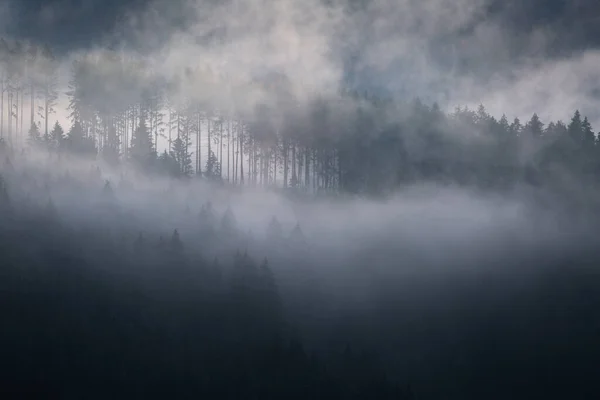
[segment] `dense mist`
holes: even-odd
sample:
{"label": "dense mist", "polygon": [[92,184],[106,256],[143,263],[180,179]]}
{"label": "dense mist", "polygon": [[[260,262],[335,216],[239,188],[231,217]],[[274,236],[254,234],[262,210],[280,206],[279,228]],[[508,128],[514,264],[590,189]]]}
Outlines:
{"label": "dense mist", "polygon": [[593,2],[460,0],[315,0],[41,1],[23,2],[0,0],[0,310],[2,317],[2,392],[10,396],[125,398],[159,395],[176,398],[413,399],[596,398],[600,388],[594,379],[600,354],[600,253],[600,145],[594,128],[599,122],[596,23],[600,10]]}

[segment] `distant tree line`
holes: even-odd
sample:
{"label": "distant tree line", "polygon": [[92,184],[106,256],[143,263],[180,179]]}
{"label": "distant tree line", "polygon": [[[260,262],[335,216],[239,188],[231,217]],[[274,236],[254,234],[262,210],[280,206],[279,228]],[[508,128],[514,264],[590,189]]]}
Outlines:
{"label": "distant tree line", "polygon": [[[206,68],[188,68],[174,81],[166,81],[147,60],[105,50],[81,56],[73,62],[68,90],[70,129],[50,121],[57,110],[59,97],[58,64],[50,49],[19,42],[0,40],[1,95],[0,135],[6,147],[28,144],[44,147],[53,152],[68,152],[101,158],[109,164],[128,163],[144,171],[170,175],[179,178],[195,176],[234,185],[273,186],[311,192],[324,191],[362,193],[382,193],[416,181],[434,181],[492,187],[507,187],[519,182],[537,183],[558,178],[561,173],[593,180],[600,168],[596,136],[588,119],[576,111],[570,121],[543,123],[535,113],[529,121],[498,119],[488,114],[483,104],[476,110],[458,107],[452,114],[443,113],[436,104],[429,106],[418,101],[400,102],[347,91],[301,103],[293,95],[290,84],[283,76],[273,74],[232,90],[230,104],[240,103],[235,93],[258,94],[266,100],[249,108],[244,104],[218,108],[210,98],[226,90],[219,86],[219,74]],[[173,94],[187,93],[183,100]]]}

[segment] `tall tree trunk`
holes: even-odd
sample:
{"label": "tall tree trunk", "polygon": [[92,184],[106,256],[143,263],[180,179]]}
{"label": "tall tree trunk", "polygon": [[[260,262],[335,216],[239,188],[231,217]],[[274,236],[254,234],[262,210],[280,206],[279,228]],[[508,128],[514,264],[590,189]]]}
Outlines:
{"label": "tall tree trunk", "polygon": [[201,130],[202,122],[202,117],[199,112],[198,121],[198,163],[199,167],[198,172],[200,175],[202,172],[202,148],[201,144],[202,138]]}
{"label": "tall tree trunk", "polygon": [[[248,143],[249,146],[248,151],[248,166],[247,177],[248,183],[249,185],[253,184],[253,180],[251,164],[253,158],[252,155],[253,147],[252,143]],[[251,140],[250,138],[249,136],[249,140]]]}
{"label": "tall tree trunk", "polygon": [[220,124],[220,136],[219,143],[220,147],[219,152],[219,166],[220,166],[219,170],[220,174],[220,178],[222,178],[223,160],[223,127],[224,123],[223,119],[221,119]]}
{"label": "tall tree trunk", "polygon": [[196,174],[197,176],[200,172],[200,110],[197,110],[196,113]]}
{"label": "tall tree trunk", "polygon": [[33,126],[35,118],[34,112],[35,104],[35,87],[33,83],[33,81],[30,85],[30,92],[31,90],[30,97],[30,126]]}
{"label": "tall tree trunk", "polygon": [[0,138],[4,138],[4,94],[6,90],[4,75],[2,77],[0,97]]}
{"label": "tall tree trunk", "polygon": [[317,151],[313,149],[312,166],[312,181],[313,191],[317,190],[318,183],[317,168]]}
{"label": "tall tree trunk", "polygon": [[12,147],[12,119],[13,95],[11,90],[9,87],[8,96],[8,130],[7,128],[8,133],[7,134],[8,138],[8,142]]}
{"label": "tall tree trunk", "polygon": [[45,114],[45,122],[44,120],[45,126],[44,131],[46,138],[48,134],[48,128],[49,108],[49,102],[48,93],[46,93],[45,102],[44,112]]}
{"label": "tall tree trunk", "polygon": [[172,133],[173,119],[172,121],[173,115],[173,111],[170,106],[168,110],[169,112],[169,119],[168,138],[168,147],[167,151],[169,154],[172,148]]}
{"label": "tall tree trunk", "polygon": [[277,171],[278,167],[277,158],[278,151],[277,153],[277,148],[276,146],[272,153],[273,155],[273,182],[272,180],[273,186],[277,186]]}
{"label": "tall tree trunk", "polygon": [[288,160],[289,154],[288,141],[284,137],[283,142],[283,187],[286,188],[288,187]]}
{"label": "tall tree trunk", "polygon": [[244,132],[244,125],[238,122],[238,136],[238,150],[236,156],[237,159],[236,164],[239,164],[240,168],[240,185],[244,185],[244,148],[243,144]]}
{"label": "tall tree trunk", "polygon": [[19,97],[20,99],[19,93],[19,89],[14,90],[16,94],[16,98],[14,106],[15,130],[14,135],[14,142],[15,146],[18,146],[19,142]]}
{"label": "tall tree trunk", "polygon": [[[208,126],[207,133],[208,153],[207,160],[210,160],[211,158],[211,139],[212,141],[211,134],[212,134],[211,129],[211,120],[210,115],[207,120]],[[212,171],[214,174],[214,167],[213,165],[213,171]]]}
{"label": "tall tree trunk", "polygon": [[21,89],[21,101],[20,120],[20,136],[22,141],[24,133],[23,127],[23,123],[24,107],[24,102],[25,92],[23,86]]}
{"label": "tall tree trunk", "polygon": [[230,177],[230,164],[231,144],[231,134],[232,136],[231,127],[231,121],[228,117],[228,123],[227,136],[228,140],[227,149],[227,178],[228,182],[231,182]]}
{"label": "tall tree trunk", "polygon": [[295,142],[292,146],[292,175],[293,187],[296,187],[298,183],[297,180],[296,161],[296,145]]}

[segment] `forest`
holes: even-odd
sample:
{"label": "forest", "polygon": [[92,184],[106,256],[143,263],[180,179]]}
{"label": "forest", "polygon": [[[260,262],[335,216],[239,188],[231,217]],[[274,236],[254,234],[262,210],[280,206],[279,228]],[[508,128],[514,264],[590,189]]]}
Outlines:
{"label": "forest", "polygon": [[139,398],[157,395],[176,398],[257,399],[409,399],[594,398],[600,389],[595,376],[600,347],[599,290],[596,180],[600,170],[600,148],[588,118],[574,110],[570,121],[542,122],[535,113],[528,121],[491,116],[483,106],[445,111],[438,105],[347,89],[302,98],[283,74],[266,74],[238,87],[208,68],[189,66],[168,79],[144,56],[103,49],[74,58],[67,67],[46,47],[5,39],[0,42],[0,289],[2,374],[0,391],[12,397],[30,394],[46,398]]}
{"label": "forest", "polygon": [[[399,187],[423,181],[507,190],[519,183],[560,185],[566,176],[593,182],[599,168],[595,134],[588,119],[575,110],[570,121],[542,122],[536,113],[527,121],[490,116],[482,104],[475,110],[460,106],[450,113],[443,112],[437,104],[427,105],[416,99],[399,100],[348,90],[301,99],[295,96],[289,81],[281,74],[271,73],[239,86],[222,86],[228,79],[207,68],[187,68],[170,80],[152,70],[157,67],[142,57],[126,56],[116,51],[104,50],[78,57],[70,65],[68,90],[61,92],[59,88],[58,64],[49,49],[3,40],[0,44],[2,65],[1,138],[6,147],[38,146],[58,154],[66,152],[97,158],[111,166],[123,164],[138,170],[182,179],[196,177],[238,186],[276,187],[311,193],[323,192],[382,195]],[[54,117],[56,113],[68,116],[69,126],[63,127]],[[65,110],[58,108],[58,98],[65,95],[69,102]]]}

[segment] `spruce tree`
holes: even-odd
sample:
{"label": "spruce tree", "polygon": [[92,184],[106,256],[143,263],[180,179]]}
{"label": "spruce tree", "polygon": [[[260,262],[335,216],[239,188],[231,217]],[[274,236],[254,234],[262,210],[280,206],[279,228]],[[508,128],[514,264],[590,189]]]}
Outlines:
{"label": "spruce tree", "polygon": [[569,136],[573,142],[577,143],[581,143],[583,140],[583,128],[580,111],[576,110],[574,114],[568,127],[568,132]]}
{"label": "spruce tree", "polygon": [[220,164],[214,152],[210,151],[206,165],[204,174],[208,179],[213,180],[218,180],[221,175],[221,171]]}
{"label": "spruce tree", "polygon": [[172,145],[171,156],[177,163],[179,172],[179,176],[183,177],[187,177],[191,175],[192,171],[192,154],[188,150],[191,143],[189,140],[184,140],[185,136],[179,136],[174,140]]}
{"label": "spruce tree", "polygon": [[145,117],[142,115],[138,126],[132,136],[131,141],[131,146],[129,150],[132,161],[139,167],[147,170],[150,166],[155,156],[155,151],[152,138],[145,121]]}
{"label": "spruce tree", "polygon": [[95,144],[94,139],[85,135],[83,128],[80,122],[76,120],[71,127],[67,135],[68,145],[69,150],[74,153],[82,155],[89,155],[96,154],[97,150]]}
{"label": "spruce tree", "polygon": [[54,150],[57,151],[61,150],[64,144],[64,130],[57,120],[49,136],[49,147]]}
{"label": "spruce tree", "polygon": [[584,147],[588,148],[593,148],[595,144],[596,140],[596,137],[594,132],[593,132],[591,124],[586,116],[583,121],[582,124],[582,129],[583,143]]}
{"label": "spruce tree", "polygon": [[526,125],[525,129],[526,129],[529,135],[535,139],[540,139],[543,133],[543,124],[536,113],[534,113],[530,120]]}
{"label": "spruce tree", "polygon": [[38,146],[42,144],[42,138],[38,127],[35,123],[31,125],[31,126],[28,133],[29,137],[28,138],[29,144],[33,146]]}

